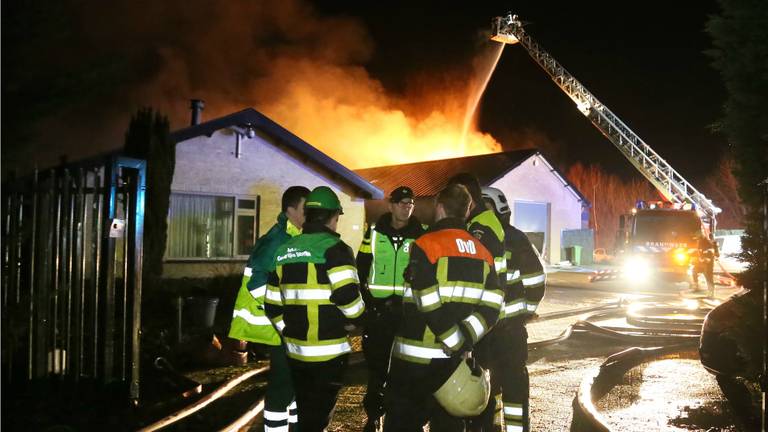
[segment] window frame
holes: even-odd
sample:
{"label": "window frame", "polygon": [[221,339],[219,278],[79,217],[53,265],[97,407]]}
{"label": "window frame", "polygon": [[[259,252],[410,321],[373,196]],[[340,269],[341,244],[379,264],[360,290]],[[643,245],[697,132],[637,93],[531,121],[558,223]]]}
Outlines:
{"label": "window frame", "polygon": [[[192,191],[172,190],[169,196],[169,207],[167,219],[166,242],[166,247],[163,258],[164,262],[215,262],[242,261],[247,260],[248,255],[237,255],[237,242],[239,231],[237,220],[238,215],[245,215],[254,216],[254,243],[259,236],[261,209],[261,195],[224,193],[218,192]],[[186,195],[192,195],[204,197],[233,199],[233,209],[231,219],[232,228],[230,232],[232,249],[229,256],[213,257],[178,257],[168,256],[168,241],[169,243],[168,231],[171,223],[170,216],[171,212],[170,203],[170,199],[173,194]],[[240,200],[250,200],[254,201],[254,209],[240,209],[238,206]]]}

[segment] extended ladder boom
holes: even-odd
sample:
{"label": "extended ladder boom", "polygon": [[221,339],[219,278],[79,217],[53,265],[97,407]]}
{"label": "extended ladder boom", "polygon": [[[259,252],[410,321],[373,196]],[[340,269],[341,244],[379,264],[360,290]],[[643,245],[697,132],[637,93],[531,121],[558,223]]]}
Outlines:
{"label": "extended ladder boom", "polygon": [[493,18],[492,40],[509,44],[520,43],[537,64],[542,67],[555,83],[576,103],[577,107],[621,152],[669,201],[676,203],[694,203],[709,223],[713,222],[715,217],[721,210],[688,182],[636,134],[592,94],[586,88],[524,31],[522,24],[517,15],[510,14],[506,16]]}

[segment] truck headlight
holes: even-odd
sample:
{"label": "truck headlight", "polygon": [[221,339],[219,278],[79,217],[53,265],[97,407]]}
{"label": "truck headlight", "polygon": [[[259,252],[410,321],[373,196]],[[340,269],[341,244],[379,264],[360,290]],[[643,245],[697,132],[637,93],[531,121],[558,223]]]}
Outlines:
{"label": "truck headlight", "polygon": [[686,250],[682,248],[679,248],[673,251],[673,258],[674,262],[678,265],[687,265],[689,261],[690,257]]}
{"label": "truck headlight", "polygon": [[639,257],[631,257],[626,260],[623,266],[624,277],[631,282],[642,282],[648,280],[651,275],[651,265],[647,259]]}

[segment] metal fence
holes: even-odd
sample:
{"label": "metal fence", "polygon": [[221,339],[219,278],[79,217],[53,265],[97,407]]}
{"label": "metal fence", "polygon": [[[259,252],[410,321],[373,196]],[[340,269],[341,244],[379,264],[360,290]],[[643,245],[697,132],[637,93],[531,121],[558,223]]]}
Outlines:
{"label": "metal fence", "polygon": [[2,193],[2,242],[3,262],[2,285],[2,377],[5,383],[17,384],[56,376],[75,383],[86,381],[107,384],[123,382],[130,398],[139,399],[139,339],[141,303],[142,249],[146,161],[113,156],[36,173],[31,177],[3,184]]}

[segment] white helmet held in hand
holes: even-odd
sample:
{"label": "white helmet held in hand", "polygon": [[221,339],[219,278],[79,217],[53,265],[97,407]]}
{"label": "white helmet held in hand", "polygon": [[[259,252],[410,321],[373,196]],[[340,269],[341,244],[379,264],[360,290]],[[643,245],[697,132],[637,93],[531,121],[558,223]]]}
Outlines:
{"label": "white helmet held in hand", "polygon": [[461,418],[478,416],[486,408],[490,395],[490,376],[488,371],[478,366],[474,372],[469,366],[466,359],[463,359],[452,374],[446,381],[434,394],[437,401],[450,415]]}

